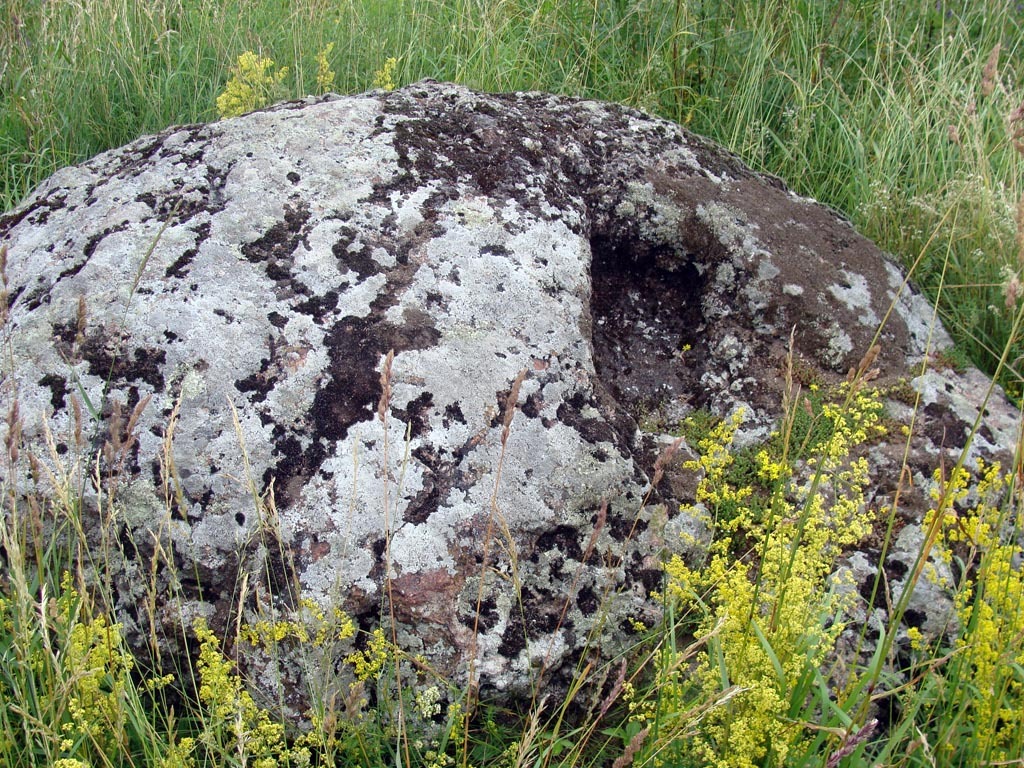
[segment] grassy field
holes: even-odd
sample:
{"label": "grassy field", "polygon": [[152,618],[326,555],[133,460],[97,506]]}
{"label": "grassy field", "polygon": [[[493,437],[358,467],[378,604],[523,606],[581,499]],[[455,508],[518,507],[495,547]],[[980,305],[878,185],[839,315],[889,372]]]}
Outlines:
{"label": "grassy field", "polygon": [[[536,89],[623,102],[679,122],[726,145],[752,165],[837,208],[907,265],[946,318],[963,358],[994,374],[1017,399],[1024,393],[1024,340],[1020,333],[1024,286],[1024,8],[1013,2],[578,0],[5,0],[0,28],[0,207],[11,207],[55,169],[175,123],[216,120],[247,50],[275,63],[258,99],[271,100],[330,90],[346,93],[433,77],[487,90]],[[53,491],[27,503],[4,491],[0,544],[7,567],[0,584],[0,764],[52,766],[388,765],[461,766],[680,765],[1024,765],[1024,595],[1012,541],[1020,535],[1013,475],[990,471],[973,480],[949,471],[940,481],[920,560],[935,552],[960,561],[954,584],[960,632],[951,646],[903,632],[902,685],[889,690],[903,601],[897,600],[875,659],[837,686],[822,669],[838,630],[824,618],[839,611],[826,580],[841,549],[853,545],[816,512],[822,505],[814,484],[794,503],[790,434],[774,441],[752,488],[731,471],[729,422],[722,422],[700,443],[706,506],[732,498],[704,573],[679,562],[666,563],[665,624],[651,629],[599,710],[570,724],[553,704],[514,720],[470,702],[437,714],[437,732],[418,734],[398,726],[387,705],[363,707],[361,691],[385,684],[402,650],[374,641],[345,660],[359,681],[350,701],[326,703],[313,732],[297,738],[248,697],[220,648],[226,640],[202,633],[199,664],[155,680],[131,658],[105,610],[102,585],[87,585],[77,564],[82,513],[74,489],[89,481],[89,463],[48,479]],[[820,472],[846,473],[844,497],[824,509],[858,531],[862,486],[850,456],[875,427],[877,397],[864,382],[806,401],[822,431]],[[17,444],[17,408],[4,401],[9,437],[0,460],[8,468],[27,459]],[[773,511],[771,524],[745,518],[744,487]],[[758,554],[756,569],[733,550],[738,538]],[[43,518],[63,535],[41,536]],[[880,705],[890,719],[871,725]],[[772,554],[790,565],[771,569]],[[751,616],[774,617],[762,627]]]}

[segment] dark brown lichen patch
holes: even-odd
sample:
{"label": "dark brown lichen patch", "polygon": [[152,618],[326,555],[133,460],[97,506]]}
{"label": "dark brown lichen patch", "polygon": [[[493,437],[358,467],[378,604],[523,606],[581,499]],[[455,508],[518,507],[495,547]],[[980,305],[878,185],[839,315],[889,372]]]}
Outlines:
{"label": "dark brown lichen patch", "polygon": [[411,438],[420,438],[429,431],[429,415],[433,402],[433,395],[428,392],[423,392],[407,404],[405,408],[391,408],[394,414],[408,425]]}
{"label": "dark brown lichen patch", "polygon": [[581,392],[575,392],[558,406],[556,414],[559,422],[576,430],[585,442],[595,444],[603,442],[617,443],[619,438],[612,426],[605,419],[601,417],[597,408],[599,404],[596,399],[589,399]]}
{"label": "dark brown lichen patch", "polygon": [[499,619],[499,613],[497,609],[497,602],[493,597],[489,596],[480,601],[479,608],[475,613],[463,614],[459,616],[459,622],[468,629],[475,630],[482,632],[487,632],[495,627]]}
{"label": "dark brown lichen patch", "polygon": [[274,358],[275,341],[272,336],[267,338],[271,349],[271,356],[261,359],[259,370],[251,375],[235,381],[235,389],[244,394],[251,393],[248,398],[251,402],[256,403],[265,401],[268,394],[273,388],[276,382],[276,378],[271,371],[272,362]]}
{"label": "dark brown lichen patch", "polygon": [[[556,139],[566,128],[558,116],[531,109],[517,109],[513,98],[494,97],[507,103],[500,118],[486,113],[487,101],[454,105],[436,101],[423,102],[406,94],[395,94],[385,101],[384,112],[403,116],[394,129],[394,145],[399,157],[399,166],[408,173],[404,178],[406,191],[414,189],[426,178],[443,178],[451,182],[472,184],[482,193],[497,201],[513,199],[541,219],[551,218],[551,210],[575,211],[583,216],[577,185],[559,171],[561,154]],[[528,179],[536,179],[537,187],[523,182]]]}
{"label": "dark brown lichen patch", "polygon": [[971,425],[959,418],[951,408],[932,403],[926,406],[923,410],[924,417],[922,421],[925,436],[929,438],[934,445],[943,447],[960,445],[971,429]]}
{"label": "dark brown lichen patch", "polygon": [[61,376],[53,374],[45,374],[38,382],[40,386],[48,387],[51,392],[51,404],[55,411],[62,410],[65,406],[65,399],[68,392],[66,379]]}
{"label": "dark brown lichen patch", "polygon": [[447,428],[453,423],[466,424],[467,422],[461,408],[456,401],[445,406],[444,413],[442,420],[442,426]]}
{"label": "dark brown lichen patch", "polygon": [[210,232],[211,226],[209,221],[205,221],[195,229],[195,245],[187,249],[170,264],[165,271],[165,277],[185,278],[189,272],[189,266],[192,262],[197,254],[201,243],[206,240]]}
{"label": "dark brown lichen patch", "polygon": [[[396,297],[392,295],[375,303],[369,317],[344,316],[327,331],[324,341],[329,360],[328,375],[325,385],[314,396],[307,423],[308,446],[300,456],[288,455],[269,471],[267,477],[276,477],[279,485],[288,486],[297,466],[306,478],[317,470],[330,451],[324,449],[324,443],[333,448],[334,444],[345,439],[352,425],[373,419],[382,392],[378,367],[381,359],[392,349],[397,353],[436,345],[441,333],[424,322],[413,326],[397,326],[384,320],[383,314]],[[288,503],[287,497],[281,506]]]}
{"label": "dark brown lichen patch", "polygon": [[381,319],[382,310],[364,318],[346,315],[328,332],[325,341],[330,361],[330,382],[314,397],[313,416],[317,432],[330,440],[343,440],[352,424],[372,418],[381,394],[381,388],[377,368],[380,360],[391,349],[397,353],[413,349],[422,349],[436,344],[440,336],[437,330],[424,325],[418,328],[397,327]]}
{"label": "dark brown lichen patch", "polygon": [[360,232],[354,227],[346,226],[339,229],[339,238],[332,248],[333,255],[348,269],[355,272],[360,282],[382,271],[382,267],[372,256],[373,248],[368,244],[359,242]]}
{"label": "dark brown lichen patch", "polygon": [[409,503],[403,513],[403,519],[407,522],[415,524],[425,523],[447,497],[456,481],[457,460],[445,457],[444,452],[428,446],[420,446],[412,451],[412,455],[419,463],[423,469],[422,488]]}
{"label": "dark brown lichen patch", "polygon": [[126,149],[116,156],[116,163],[109,167],[103,169],[104,174],[111,179],[121,179],[135,177],[147,170],[150,166],[150,161],[164,145],[168,135],[162,135],[141,139],[125,148]]}
{"label": "dark brown lichen patch", "polygon": [[[88,238],[83,248],[83,253],[87,260],[91,257],[102,240],[113,233],[123,231],[128,227],[129,221],[125,220],[116,225],[109,226],[100,232],[93,235]],[[71,269],[74,271],[68,271],[68,274],[75,274],[84,265],[84,261]]]}
{"label": "dark brown lichen patch", "polygon": [[613,398],[640,423],[652,412],[662,411],[666,403],[688,397],[691,407],[701,407],[700,381],[709,355],[701,334],[705,330],[701,301],[705,280],[693,263],[681,263],[671,272],[657,264],[670,259],[655,252],[642,253],[629,245],[598,239],[593,241],[591,310],[595,369]]}
{"label": "dark brown lichen patch", "polygon": [[0,215],[0,238],[5,237],[13,228],[26,219],[32,224],[41,225],[47,222],[50,212],[64,208],[67,198],[66,192],[58,191],[53,191],[40,198],[33,199],[23,208],[13,212]]}
{"label": "dark brown lichen patch", "polygon": [[569,559],[577,561],[582,560],[583,552],[579,542],[580,536],[578,529],[568,525],[558,525],[538,537],[534,545],[530,558],[531,562],[538,562],[540,554],[554,550],[558,550]]}
{"label": "dark brown lichen patch", "polygon": [[139,346],[132,348],[128,337],[124,334],[112,335],[102,328],[96,328],[86,334],[80,349],[81,358],[89,363],[89,373],[102,379],[109,384],[124,382],[142,381],[148,384],[155,392],[161,392],[165,389],[162,368],[166,360],[166,351],[160,348]]}
{"label": "dark brown lichen patch", "polygon": [[535,585],[534,589],[524,588],[521,593],[521,610],[516,610],[511,613],[498,650],[500,654],[506,658],[516,658],[529,643],[550,634],[560,628],[568,630],[572,630],[572,622],[564,617],[563,612],[565,597],[556,594],[550,590]]}
{"label": "dark brown lichen patch", "polygon": [[[339,301],[339,292],[334,290],[329,290],[322,296],[312,296],[296,303],[294,306],[295,311],[312,316],[318,324],[322,323],[327,315],[332,312],[337,308]],[[343,290],[347,285],[338,287]]]}
{"label": "dark brown lichen patch", "polygon": [[600,606],[600,600],[598,596],[595,592],[589,585],[585,585],[579,591],[576,598],[576,605],[584,616],[589,616],[594,614]]}
{"label": "dark brown lichen patch", "polygon": [[310,217],[310,210],[306,204],[301,203],[295,206],[285,204],[285,217],[283,221],[273,225],[258,239],[241,247],[242,255],[252,263],[264,263],[269,277],[280,280],[279,274],[283,269],[286,273],[293,260],[293,254],[303,238],[303,229]]}

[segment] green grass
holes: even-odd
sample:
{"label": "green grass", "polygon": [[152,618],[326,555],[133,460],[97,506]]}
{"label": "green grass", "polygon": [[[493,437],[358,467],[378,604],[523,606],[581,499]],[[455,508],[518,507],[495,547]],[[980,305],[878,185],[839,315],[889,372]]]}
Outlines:
{"label": "green grass", "polygon": [[[1024,617],[1012,543],[1021,533],[1013,475],[985,475],[969,500],[959,497],[968,480],[952,467],[940,478],[913,580],[940,578],[925,565],[934,554],[955,564],[946,587],[956,598],[959,631],[952,646],[898,629],[906,601],[895,597],[874,658],[842,675],[827,666],[843,592],[826,580],[844,543],[821,521],[820,504],[857,526],[861,485],[854,462],[866,387],[844,393],[791,394],[779,435],[759,451],[728,452],[728,428],[702,447],[709,482],[700,500],[716,539],[703,572],[682,561],[666,563],[665,622],[640,632],[634,654],[584,680],[604,679],[607,693],[598,710],[571,722],[553,702],[516,716],[453,697],[465,707],[439,711],[432,733],[397,727],[394,706],[428,711],[429,701],[388,699],[393,670],[407,660],[393,644],[374,645],[380,665],[353,654],[343,660],[357,680],[345,701],[321,702],[314,736],[290,734],[245,695],[219,646],[240,638],[205,638],[199,664],[163,669],[175,679],[153,681],[157,671],[125,655],[120,631],[111,624],[103,558],[119,556],[115,535],[86,547],[80,500],[90,477],[90,456],[52,477],[39,476],[39,494],[17,500],[4,485],[0,598],[0,764],[79,768],[90,766],[304,765],[433,766],[708,765],[1019,765],[1024,701]],[[428,76],[486,90],[535,89],[626,103],[659,114],[724,143],[751,164],[848,214],[859,228],[906,263],[949,323],[961,354],[996,377],[1018,399],[1022,394],[1023,176],[1024,12],[1017,2],[665,0],[150,0],[6,0],[0,33],[0,208],[12,207],[53,170],[175,123],[212,120],[242,53],[250,50],[288,70],[267,97],[296,97],[319,90],[317,54],[325,50],[338,93],[368,90],[392,56],[398,86]],[[878,510],[874,530],[888,548],[899,519],[896,507]],[[3,449],[4,477],[29,460],[13,437]],[[14,402],[2,404],[10,433],[19,422]],[[836,497],[825,494],[823,476],[838,478]],[[362,703],[372,689],[381,692],[376,708]],[[881,711],[890,718],[872,731],[871,718]],[[314,635],[323,618],[304,616]],[[751,486],[758,503],[742,503]]]}
{"label": "green grass", "polygon": [[[875,0],[800,1],[564,0],[347,0],[226,0],[214,4],[195,0],[90,0],[77,3],[8,0],[9,15],[0,32],[0,208],[13,205],[52,171],[171,124],[216,119],[215,103],[239,54],[251,50],[289,69],[279,95],[298,96],[316,91],[317,53],[333,42],[330,60],[339,93],[366,90],[387,58],[397,57],[399,85],[428,76],[486,90],[534,89],[624,102],[680,122],[727,145],[754,167],[784,177],[797,191],[817,198],[848,214],[861,230],[909,264],[921,258],[914,275],[936,300],[969,357],[990,373],[1008,340],[1012,312],[1005,308],[1004,288],[1020,268],[1014,220],[1020,195],[1021,157],[1014,147],[1009,116],[1021,103],[1024,10],[1015,2],[955,2]],[[990,88],[983,83],[985,64],[997,43],[1002,47]],[[1022,392],[1019,374],[1012,365],[1001,379],[1016,396]]]}

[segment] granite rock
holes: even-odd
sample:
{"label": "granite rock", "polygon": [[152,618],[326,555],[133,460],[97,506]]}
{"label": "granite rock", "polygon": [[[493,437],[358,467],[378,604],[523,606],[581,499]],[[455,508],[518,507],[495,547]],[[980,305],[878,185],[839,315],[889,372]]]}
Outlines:
{"label": "granite rock", "polygon": [[[909,457],[921,478],[966,442],[988,383],[980,374],[922,365],[952,342],[896,264],[834,212],[743,166],[732,154],[675,126],[625,107],[540,94],[488,95],[427,80],[390,93],[308,98],[219,123],[176,127],[60,171],[0,220],[0,243],[8,249],[4,413],[17,400],[24,444],[43,466],[84,460],[104,447],[101,471],[117,472],[116,519],[96,513],[107,500],[83,482],[87,510],[125,547],[106,553],[105,567],[117,572],[117,610],[136,646],[157,637],[171,649],[193,616],[205,616],[219,633],[312,606],[340,606],[365,629],[386,625],[405,651],[460,686],[471,676],[491,696],[527,697],[537,682],[564,688],[581,659],[609,658],[630,643],[631,621],[657,618],[648,592],[659,585],[665,551],[681,551],[679,510],[697,481],[677,466],[689,449],[666,438],[697,408],[721,415],[745,408],[741,442],[762,441],[779,418],[791,332],[801,369],[823,381],[838,381],[877,343],[878,386],[917,389],[925,411]],[[329,686],[345,645],[326,653],[268,654],[239,644],[237,651],[260,691],[301,714],[311,693]],[[971,455],[1004,457],[1015,439],[1017,414],[997,390],[988,403]],[[874,446],[875,496],[883,499],[899,476],[900,446]],[[4,482],[25,491],[33,481],[25,459],[3,464]],[[680,453],[658,473],[655,462],[673,444]]]}

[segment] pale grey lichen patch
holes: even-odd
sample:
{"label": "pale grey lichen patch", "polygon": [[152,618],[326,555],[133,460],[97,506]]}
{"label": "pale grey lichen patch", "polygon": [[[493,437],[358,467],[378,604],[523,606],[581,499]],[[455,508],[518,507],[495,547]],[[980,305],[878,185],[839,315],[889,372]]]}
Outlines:
{"label": "pale grey lichen patch", "polygon": [[754,233],[756,226],[750,223],[742,212],[717,202],[709,202],[697,205],[696,212],[698,217],[718,239],[721,243],[729,249],[738,267],[749,267],[765,250]]}
{"label": "pale grey lichen patch", "polygon": [[905,274],[892,263],[885,261],[884,265],[886,270],[889,284],[886,294],[890,302],[894,302],[894,307],[897,315],[906,326],[911,344],[907,361],[908,365],[919,364],[925,355],[952,347],[953,341],[938,319],[937,310],[929,303],[925,297],[911,287]]}
{"label": "pale grey lichen patch", "polygon": [[843,304],[856,318],[862,325],[877,328],[879,320],[872,307],[872,292],[864,275],[853,273],[843,268],[840,273],[845,283],[841,284],[834,283],[828,287],[831,294]]}
{"label": "pale grey lichen patch", "polygon": [[[920,394],[920,402],[926,416],[932,414],[931,421],[938,421],[944,431],[933,439],[936,449],[944,448],[953,455],[958,455],[966,439],[970,437],[967,456],[972,467],[978,458],[1005,457],[1006,448],[1014,444],[1019,426],[1020,413],[1008,401],[1000,388],[974,368],[959,374],[949,369],[941,370],[930,368],[925,372],[913,378],[909,384]],[[936,419],[934,414],[942,414],[942,419]]]}
{"label": "pale grey lichen patch", "polygon": [[833,320],[827,327],[826,334],[827,342],[825,347],[821,352],[823,361],[833,369],[840,369],[847,358],[854,350],[854,343],[846,330]]}

